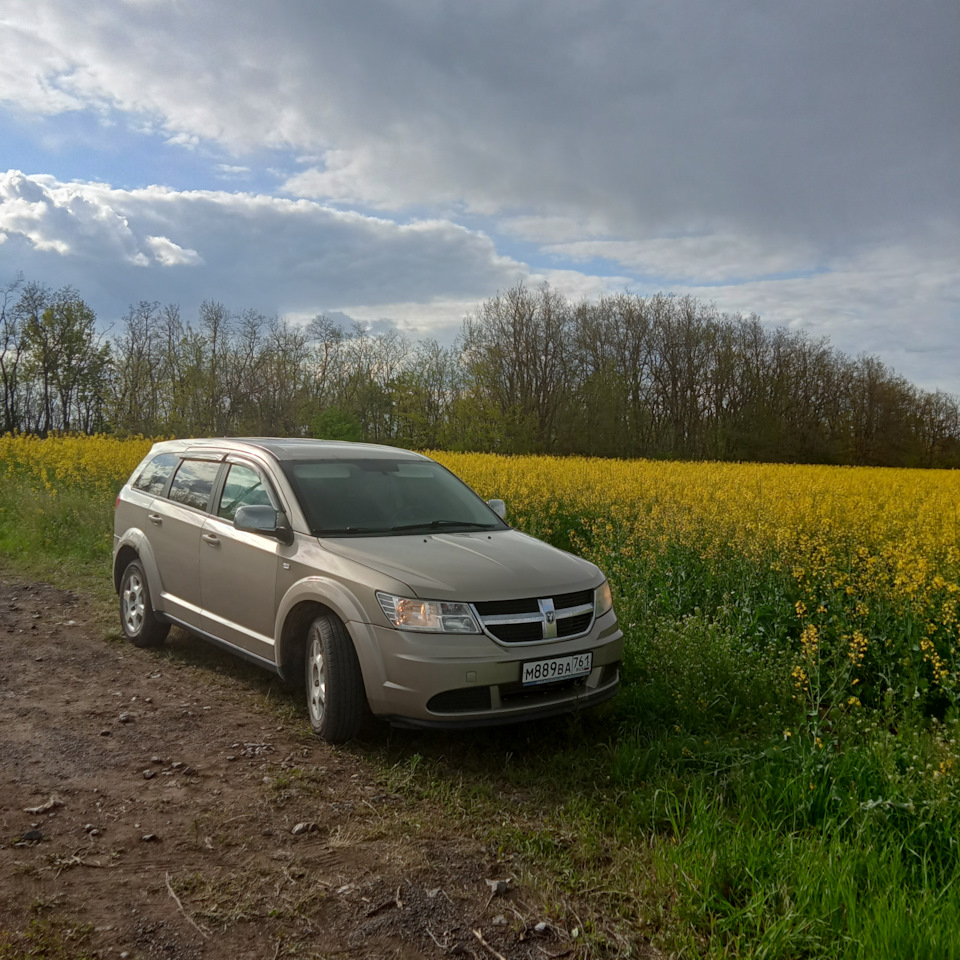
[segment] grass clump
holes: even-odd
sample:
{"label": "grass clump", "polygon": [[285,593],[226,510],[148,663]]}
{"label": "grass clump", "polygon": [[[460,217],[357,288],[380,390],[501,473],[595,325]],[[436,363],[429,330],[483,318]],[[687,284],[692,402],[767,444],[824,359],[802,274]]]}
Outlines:
{"label": "grass clump", "polygon": [[64,926],[43,918],[32,918],[24,929],[15,931],[0,929],[0,960],[28,960],[41,957],[51,960],[94,960],[99,955],[86,947],[93,929],[88,925]]}

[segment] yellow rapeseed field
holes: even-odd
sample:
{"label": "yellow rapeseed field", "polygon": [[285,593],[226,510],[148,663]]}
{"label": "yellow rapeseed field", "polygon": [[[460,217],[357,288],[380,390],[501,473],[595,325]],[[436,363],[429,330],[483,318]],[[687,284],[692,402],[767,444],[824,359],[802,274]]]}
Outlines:
{"label": "yellow rapeseed field", "polygon": [[872,660],[875,670],[905,671],[946,691],[956,691],[960,677],[960,472],[794,465],[636,461],[434,453],[436,457],[486,497],[503,497],[513,521],[551,535],[556,525],[574,522],[588,534],[573,542],[611,574],[636,564],[656,564],[669,549],[680,547],[721,564],[736,556],[772,573],[786,572],[794,589],[800,660],[794,675],[799,687],[806,690],[825,657],[841,664],[853,704],[865,660]]}
{"label": "yellow rapeseed field", "polygon": [[35,481],[55,495],[66,487],[70,487],[108,495],[116,493],[132,471],[149,450],[153,441],[141,437],[123,440],[103,435],[75,435],[53,436],[43,439],[34,436],[6,434],[0,437],[0,464],[9,476],[21,477]]}
{"label": "yellow rapeseed field", "polygon": [[[883,646],[919,664],[928,681],[948,691],[960,687],[960,472],[789,465],[604,460],[435,452],[431,453],[485,497],[503,497],[512,523],[546,537],[573,532],[571,543],[605,568],[622,591],[630,581],[629,568],[659,563],[668,552],[680,547],[720,565],[736,555],[754,566],[786,576],[793,587],[799,657],[796,678],[802,687],[826,652],[848,663],[850,683],[856,685],[859,667]],[[66,436],[44,439],[8,435],[0,438],[0,469],[56,494],[68,486],[110,499],[153,442],[142,438],[120,440],[105,436]],[[899,623],[909,621],[917,636],[895,637]]]}

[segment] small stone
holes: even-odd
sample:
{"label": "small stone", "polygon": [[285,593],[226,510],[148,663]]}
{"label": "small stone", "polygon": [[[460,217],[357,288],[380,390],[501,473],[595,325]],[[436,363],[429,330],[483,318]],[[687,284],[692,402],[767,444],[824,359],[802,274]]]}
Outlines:
{"label": "small stone", "polygon": [[505,896],[509,889],[509,881],[503,880],[486,880],[485,882],[491,891],[491,896]]}
{"label": "small stone", "polygon": [[300,822],[293,827],[291,831],[293,835],[299,835],[318,830],[318,825],[314,822]]}
{"label": "small stone", "polygon": [[112,731],[108,729],[102,729],[100,732],[100,736],[104,737],[108,737],[112,736]]}
{"label": "small stone", "polygon": [[144,779],[149,780],[156,776],[156,771],[149,769],[143,771],[142,775]]}
{"label": "small stone", "polygon": [[32,829],[25,832],[21,835],[21,840],[29,842],[38,842],[43,839],[43,835],[41,831],[36,829]]}
{"label": "small stone", "polygon": [[541,921],[535,925],[534,929],[536,933],[543,933],[547,932],[550,928],[549,924],[543,921]]}
{"label": "small stone", "polygon": [[141,837],[141,842],[159,842],[159,838],[157,835],[150,833],[152,834],[146,834]]}
{"label": "small stone", "polygon": [[63,805],[63,802],[56,795],[52,795],[46,802],[37,806],[25,808],[24,812],[34,814],[47,813]]}
{"label": "small stone", "polygon": [[507,919],[503,914],[495,916],[491,922],[493,926],[507,926]]}
{"label": "small stone", "polygon": [[125,724],[133,722],[134,718],[132,714],[124,712],[118,716],[118,722]]}

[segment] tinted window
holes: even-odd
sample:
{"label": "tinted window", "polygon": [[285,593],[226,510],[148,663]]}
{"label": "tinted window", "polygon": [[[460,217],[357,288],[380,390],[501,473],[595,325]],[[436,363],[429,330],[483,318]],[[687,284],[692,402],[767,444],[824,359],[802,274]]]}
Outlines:
{"label": "tinted window", "polygon": [[220,466],[219,462],[184,460],[174,478],[169,493],[170,499],[200,509],[206,509],[209,502],[211,492]]}
{"label": "tinted window", "polygon": [[505,525],[476,494],[452,474],[435,462],[379,459],[357,459],[353,460],[285,461],[281,465],[292,483],[314,536],[339,536],[399,534],[436,530],[459,531],[506,529]]}
{"label": "tinted window", "polygon": [[175,454],[166,453],[159,455],[149,462],[133,483],[134,488],[155,496],[161,495],[167,481],[179,462],[179,457]]}
{"label": "tinted window", "polygon": [[220,517],[232,521],[239,506],[249,505],[272,505],[271,498],[260,475],[252,467],[235,463],[230,466],[217,512]]}

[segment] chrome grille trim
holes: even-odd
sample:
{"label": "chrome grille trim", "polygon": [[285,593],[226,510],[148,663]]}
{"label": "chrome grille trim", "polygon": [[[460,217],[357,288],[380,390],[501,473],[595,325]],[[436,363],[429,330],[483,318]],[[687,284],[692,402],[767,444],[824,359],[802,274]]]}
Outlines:
{"label": "chrome grille trim", "polygon": [[[518,614],[480,614],[476,605],[471,605],[473,612],[485,634],[498,643],[511,646],[526,645],[572,639],[586,635],[592,629],[595,618],[594,603],[580,604],[575,606],[558,608],[554,606],[554,597],[533,599],[538,608],[537,612]],[[540,636],[535,639],[523,640],[506,640],[497,635],[496,628],[502,626],[525,626],[540,626]],[[560,626],[561,622],[576,617],[581,617],[589,614],[590,618],[586,628],[574,634],[563,635]],[[484,604],[485,608],[493,604]]]}

